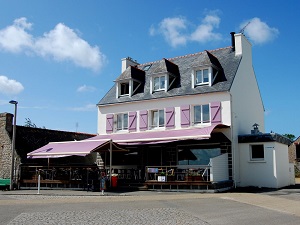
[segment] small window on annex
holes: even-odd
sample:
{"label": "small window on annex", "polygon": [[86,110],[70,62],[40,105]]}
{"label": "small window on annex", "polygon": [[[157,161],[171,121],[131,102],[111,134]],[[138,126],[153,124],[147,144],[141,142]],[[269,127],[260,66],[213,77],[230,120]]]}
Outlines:
{"label": "small window on annex", "polygon": [[250,160],[255,161],[260,161],[264,160],[264,145],[262,144],[259,144],[255,145],[250,145]]}
{"label": "small window on annex", "polygon": [[117,117],[117,130],[127,130],[128,128],[128,114],[126,113],[124,114],[118,114]]}
{"label": "small window on annex", "polygon": [[129,95],[129,82],[125,82],[127,83],[120,83],[120,96]]}
{"label": "small window on annex", "polygon": [[164,125],[164,110],[154,110],[152,111],[151,112],[151,126],[154,127],[163,127]]}

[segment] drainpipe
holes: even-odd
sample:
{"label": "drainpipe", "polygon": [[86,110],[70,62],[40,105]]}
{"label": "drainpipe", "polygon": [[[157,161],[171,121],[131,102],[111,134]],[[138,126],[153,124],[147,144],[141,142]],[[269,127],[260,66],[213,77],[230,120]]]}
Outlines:
{"label": "drainpipe", "polygon": [[234,183],[234,187],[235,189],[237,185],[235,184],[237,183],[236,178],[236,163],[235,146],[235,142],[233,128],[233,119],[234,119],[232,103],[232,95],[229,91],[230,98],[230,102],[231,118],[231,143],[232,159],[232,167],[233,165],[232,172],[232,176]]}

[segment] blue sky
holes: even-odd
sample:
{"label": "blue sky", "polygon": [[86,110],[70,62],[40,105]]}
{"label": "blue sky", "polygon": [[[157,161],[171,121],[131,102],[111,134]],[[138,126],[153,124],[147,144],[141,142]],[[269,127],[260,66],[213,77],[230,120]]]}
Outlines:
{"label": "blue sky", "polygon": [[13,113],[14,109],[8,102],[12,99],[19,101],[18,107],[17,124],[24,125],[27,117],[39,127],[45,127],[49,129],[95,133],[97,132],[97,112],[96,105],[113,84],[113,81],[121,74],[121,58],[129,56],[141,63],[230,46],[230,31],[239,32],[249,21],[250,23],[243,32],[253,45],[253,63],[265,108],[265,118],[266,132],[274,131],[281,134],[290,133],[300,136],[300,107],[297,103],[299,95],[300,74],[298,69],[300,48],[299,40],[300,4],[298,0],[282,1],[225,1],[221,0],[209,1],[190,0],[186,1],[179,0],[149,1],[138,0],[124,1],[111,0],[107,1],[99,0],[81,1],[69,0],[59,1],[55,0],[47,1],[36,0],[20,1],[0,1],[0,111]]}

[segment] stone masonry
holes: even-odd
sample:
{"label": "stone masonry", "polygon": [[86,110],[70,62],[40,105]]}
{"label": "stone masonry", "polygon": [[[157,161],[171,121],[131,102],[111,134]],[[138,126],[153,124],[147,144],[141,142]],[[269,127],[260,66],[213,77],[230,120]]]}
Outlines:
{"label": "stone masonry", "polygon": [[12,131],[13,127],[12,123],[13,119],[13,115],[9,113],[0,113],[0,178],[10,178],[11,164],[12,143],[12,138],[11,140],[12,135]]}

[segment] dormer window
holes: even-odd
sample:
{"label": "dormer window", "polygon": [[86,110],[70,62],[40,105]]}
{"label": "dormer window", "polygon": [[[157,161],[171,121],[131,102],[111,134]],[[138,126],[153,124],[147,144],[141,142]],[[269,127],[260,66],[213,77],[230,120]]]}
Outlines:
{"label": "dormer window", "polygon": [[158,91],[165,90],[166,88],[166,77],[164,76],[156,76],[158,77],[154,77],[153,80],[153,89],[154,91]]}
{"label": "dormer window", "polygon": [[120,83],[120,96],[124,96],[129,95],[129,82],[125,82],[127,83]]}
{"label": "dormer window", "polygon": [[209,70],[207,69],[203,69],[199,70],[196,70],[196,74],[195,78],[196,80],[195,85],[202,85],[209,84]]}
{"label": "dormer window", "polygon": [[210,67],[206,68],[202,68],[194,69],[192,73],[192,87],[194,88],[198,86],[202,86],[204,85],[211,86],[214,82],[218,73],[218,70],[214,67]]}

